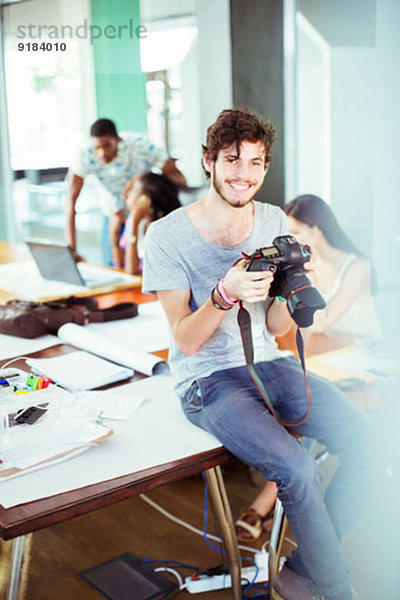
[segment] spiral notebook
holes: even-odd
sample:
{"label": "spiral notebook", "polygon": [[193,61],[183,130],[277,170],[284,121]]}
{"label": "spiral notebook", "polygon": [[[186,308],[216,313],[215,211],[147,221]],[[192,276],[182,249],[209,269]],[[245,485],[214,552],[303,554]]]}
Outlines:
{"label": "spiral notebook", "polygon": [[134,375],[133,369],[122,366],[84,351],[77,351],[50,358],[28,359],[27,363],[36,373],[47,376],[54,382],[71,391],[94,389],[103,386],[129,378]]}

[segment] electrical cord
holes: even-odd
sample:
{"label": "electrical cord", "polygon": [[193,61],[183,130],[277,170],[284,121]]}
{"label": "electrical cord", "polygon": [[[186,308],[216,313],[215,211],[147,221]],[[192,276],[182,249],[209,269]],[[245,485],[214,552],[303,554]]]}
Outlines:
{"label": "electrical cord", "polygon": [[154,572],[167,572],[171,573],[175,576],[178,581],[179,586],[179,590],[183,590],[186,586],[183,582],[182,578],[178,572],[176,570],[169,567],[159,567],[154,569]]}
{"label": "electrical cord", "polygon": [[[207,532],[208,500],[208,488],[205,481],[204,498],[204,509],[203,532],[192,525],[174,515],[144,494],[138,496],[145,502],[164,516],[175,523],[184,527],[190,531],[199,535],[202,535],[208,545],[219,552],[223,551],[209,543],[209,538],[222,544],[222,539],[219,537]],[[268,584],[264,587],[254,585],[258,575],[259,569],[254,560],[249,557],[243,557],[242,560],[248,560],[254,563],[256,567],[255,573],[251,581],[241,586],[246,585],[243,589],[242,594],[242,600],[251,600],[254,598],[266,598],[266,591],[268,588]],[[160,562],[177,565],[194,570],[199,573],[207,574],[210,576],[216,574],[215,568],[211,569],[201,569],[176,561],[147,561],[153,563]],[[241,545],[237,545],[241,549],[256,554],[260,550]],[[261,546],[261,551],[265,551],[269,544],[268,540]],[[291,539],[286,537],[285,540],[297,548],[297,545]],[[245,593],[251,591],[261,591],[262,593],[247,595]],[[179,591],[183,590],[185,588],[180,588]]]}
{"label": "electrical cord", "polygon": [[165,566],[170,565],[174,565],[189,569],[198,573],[205,573],[209,570],[202,569],[179,561],[166,559],[164,560],[161,559],[157,560],[151,560],[146,557],[142,559],[142,560],[148,564],[160,564]]}
{"label": "electrical cord", "polygon": [[[203,530],[202,532],[190,524],[178,518],[167,511],[158,504],[143,494],[139,495],[143,500],[162,514],[174,522],[188,529],[193,532],[203,536],[205,541],[209,547],[223,554],[227,554],[224,550],[215,546],[209,541],[209,537],[216,541],[222,543],[221,538],[207,532],[208,510],[208,486],[206,480],[204,483],[204,509]],[[264,588],[254,586],[259,572],[259,568],[253,559],[249,557],[243,557],[243,560],[247,560],[253,563],[255,567],[255,572],[251,581],[242,582],[242,600],[249,600],[252,598],[265,596],[265,594],[259,594],[248,596],[244,594],[250,590],[263,590]],[[217,573],[216,568],[206,570],[196,569],[196,571],[206,573],[210,576]],[[172,561],[171,563],[179,565],[183,567],[189,566],[177,561]],[[187,585],[183,583],[183,588],[180,584],[179,591],[183,590]],[[168,562],[166,561],[150,561],[145,561],[153,563],[159,562]],[[248,548],[251,552],[257,552],[256,550]],[[156,570],[164,570],[162,567]],[[179,575],[175,572],[171,569],[174,574]],[[220,572],[219,567],[217,572]],[[229,571],[228,569],[227,576]]]}
{"label": "electrical cord", "polygon": [[[154,501],[144,494],[140,494],[139,496],[142,500],[169,519],[175,523],[184,527],[197,535],[204,536],[204,532],[183,520],[177,517],[168,511],[160,505]],[[242,545],[237,546],[242,550],[255,554],[260,550],[253,548]],[[219,537],[207,532],[207,538],[222,543],[222,539]]]}

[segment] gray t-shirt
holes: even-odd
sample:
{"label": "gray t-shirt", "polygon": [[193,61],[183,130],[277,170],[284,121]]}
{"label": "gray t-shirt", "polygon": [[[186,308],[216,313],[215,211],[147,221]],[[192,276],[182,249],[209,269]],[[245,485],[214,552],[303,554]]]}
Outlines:
{"label": "gray t-shirt", "polygon": [[[152,223],[146,235],[142,290],[146,293],[155,293],[160,290],[191,289],[190,305],[193,312],[202,305],[220,278],[224,277],[229,268],[241,257],[241,251],[250,254],[259,248],[272,245],[275,236],[288,234],[288,226],[285,214],[280,208],[272,205],[254,201],[255,216],[252,233],[247,240],[237,246],[227,247],[209,243],[192,224],[185,208],[179,208],[163,218]],[[194,355],[185,355],[178,350],[170,332],[170,346],[169,363],[173,374],[177,381],[177,394],[183,394],[193,381],[219,370],[244,365],[245,361],[237,319],[237,305],[225,313],[224,318],[219,327]],[[265,323],[266,310],[269,305],[268,301],[255,303],[244,303],[251,316],[255,362],[272,360],[281,357],[273,336],[267,331]]]}

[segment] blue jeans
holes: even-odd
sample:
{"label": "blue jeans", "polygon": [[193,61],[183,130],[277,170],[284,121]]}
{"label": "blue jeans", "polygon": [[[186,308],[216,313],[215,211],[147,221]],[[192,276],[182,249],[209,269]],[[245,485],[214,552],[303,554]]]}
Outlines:
{"label": "blue jeans", "polygon": [[112,258],[109,229],[109,217],[103,214],[102,223],[101,238],[102,260],[105,266],[112,266],[113,263]]}
{"label": "blue jeans", "polygon": [[[104,265],[109,266],[113,266],[112,252],[111,248],[109,228],[109,217],[103,213],[101,233],[101,242],[102,260]],[[120,228],[120,236],[122,235],[124,228],[123,223]]]}
{"label": "blue jeans", "polygon": [[[314,459],[298,440],[273,418],[244,366],[220,371],[195,381],[181,399],[183,409],[191,422],[214,434],[230,452],[246,463],[257,468],[265,478],[276,482],[279,496],[299,547],[287,564],[291,569],[313,581],[319,593],[329,598],[345,600],[351,597],[349,570],[340,540],[344,533],[353,525],[367,494],[381,441],[379,433],[365,415],[340,392],[336,386],[319,377],[309,373],[308,378],[312,396],[312,405],[309,419],[296,429],[298,433],[315,439],[324,445],[331,454],[339,456],[339,466],[325,491],[320,472]],[[257,364],[257,368],[271,401],[283,419],[301,418],[307,405],[304,374],[296,358],[287,357]]]}

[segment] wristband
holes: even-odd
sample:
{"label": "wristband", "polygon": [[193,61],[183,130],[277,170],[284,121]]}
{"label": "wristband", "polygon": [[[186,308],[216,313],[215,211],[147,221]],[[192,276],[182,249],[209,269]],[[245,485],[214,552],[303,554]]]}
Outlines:
{"label": "wristband", "polygon": [[210,296],[212,303],[214,307],[220,310],[226,311],[231,309],[233,305],[226,307],[224,307],[217,302],[214,297],[214,293],[216,289],[216,287],[212,289]]}
{"label": "wristband", "polygon": [[279,295],[275,297],[277,298],[276,299],[281,302],[286,302],[286,299]]}
{"label": "wristband", "polygon": [[225,290],[223,286],[223,279],[220,279],[217,286],[217,290],[221,297],[228,305],[233,306],[239,303],[239,300],[237,299],[233,301],[228,295]]}

